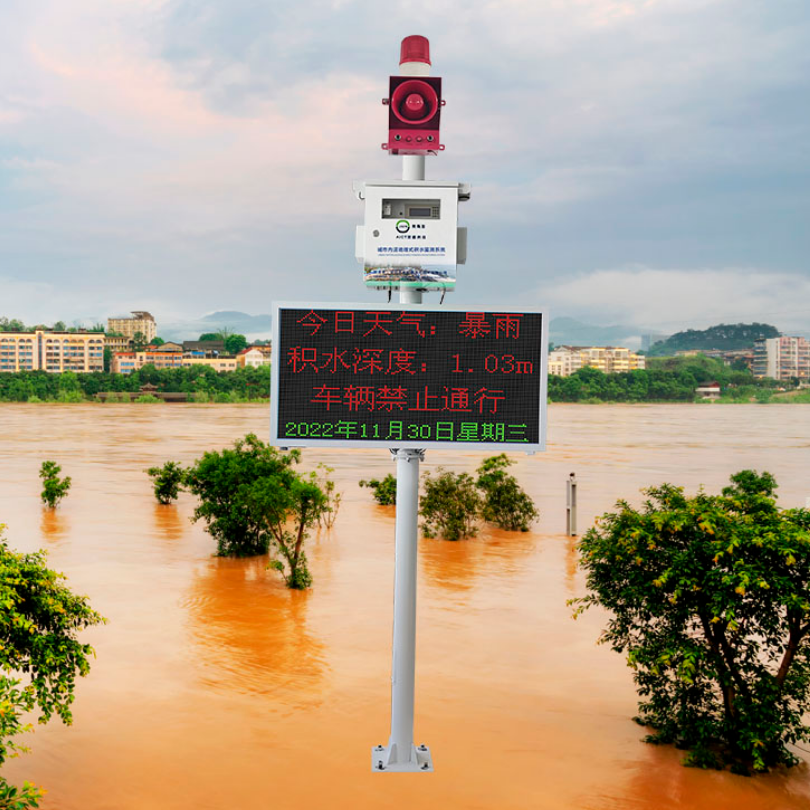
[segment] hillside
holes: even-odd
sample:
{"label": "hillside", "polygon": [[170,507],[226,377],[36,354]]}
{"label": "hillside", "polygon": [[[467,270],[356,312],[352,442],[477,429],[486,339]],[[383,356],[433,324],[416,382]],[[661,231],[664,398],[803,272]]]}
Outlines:
{"label": "hillside", "polygon": [[762,337],[770,338],[779,336],[780,331],[771,325],[758,323],[740,324],[721,324],[702,330],[688,330],[676,333],[666,340],[653,345],[648,353],[651,356],[672,356],[678,351],[695,350],[718,350],[729,351],[752,348],[755,339]]}

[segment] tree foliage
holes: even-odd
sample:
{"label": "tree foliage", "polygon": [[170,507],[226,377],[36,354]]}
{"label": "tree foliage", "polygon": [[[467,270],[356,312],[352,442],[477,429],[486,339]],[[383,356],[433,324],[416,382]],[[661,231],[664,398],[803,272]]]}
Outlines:
{"label": "tree foliage", "polygon": [[677,351],[700,350],[720,350],[731,351],[752,348],[756,339],[778,337],[780,333],[775,326],[755,322],[750,324],[741,323],[735,324],[720,324],[701,330],[688,329],[677,333],[665,340],[655,343],[651,348],[649,354],[653,356],[671,355]]}
{"label": "tree foliage", "polygon": [[87,400],[102,392],[120,392],[137,393],[142,385],[148,383],[156,386],[158,392],[185,392],[192,401],[199,392],[206,395],[205,401],[214,401],[218,395],[223,394],[236,397],[240,401],[268,399],[270,387],[270,366],[247,367],[228,372],[218,372],[202,365],[184,367],[159,369],[148,363],[141,370],[126,374],[114,374],[106,372],[81,373],[65,372],[61,374],[43,371],[0,372],[0,401],[30,401],[33,396],[42,401],[57,401],[69,392],[69,396]]}
{"label": "tree foliage", "polygon": [[370,488],[374,498],[379,505],[394,505],[396,502],[396,489],[397,485],[395,476],[389,473],[382,479],[377,479],[361,480],[358,486]]}
{"label": "tree foliage", "polygon": [[168,504],[177,499],[186,477],[186,472],[180,464],[169,460],[161,467],[148,468],[147,473],[153,480],[154,495],[161,504]]}
{"label": "tree foliage", "polygon": [[72,482],[69,476],[60,479],[59,474],[63,468],[54,461],[48,460],[42,463],[39,473],[39,477],[43,480],[43,489],[41,493],[41,501],[50,508],[55,508],[61,500],[67,495]]}
{"label": "tree foliage", "polygon": [[505,530],[528,532],[533,520],[539,515],[531,498],[520,486],[514,476],[509,475],[505,470],[514,463],[503,453],[488,458],[478,467],[476,485],[482,491],[484,498],[481,510],[481,515],[485,521],[492,523]]}
{"label": "tree foliage", "polygon": [[309,530],[337,508],[334,489],[328,486],[328,475],[324,467],[307,474],[298,473],[292,466],[300,460],[300,451],[281,452],[259,440],[254,434],[248,434],[231,448],[207,452],[186,472],[186,487],[201,500],[194,513],[194,520],[205,520],[208,532],[216,539],[219,555],[247,556],[268,553],[271,543],[278,556],[271,565],[284,573],[287,586],[298,589],[308,587],[311,583],[304,546]]}
{"label": "tree foliage", "polygon": [[[62,575],[48,568],[44,551],[25,554],[12,551],[3,537],[5,526],[0,525],[0,767],[7,759],[27,750],[12,739],[31,728],[24,715],[37,712],[38,723],[46,723],[55,713],[66,725],[72,722],[71,706],[73,702],[77,676],[84,676],[90,671],[89,657],[95,653],[91,647],[78,641],[78,631],[105,620],[90,607],[86,598],[70,592]],[[0,808],[37,807],[42,791],[27,783],[21,788],[14,788],[0,776]],[[17,673],[25,674],[25,682],[12,676]]]}
{"label": "tree foliage", "polygon": [[466,473],[457,474],[439,467],[434,476],[428,475],[423,478],[424,493],[419,499],[419,514],[423,517],[422,530],[426,537],[439,537],[453,541],[475,536],[482,505],[482,500],[473,477]]}
{"label": "tree foliage", "polygon": [[763,771],[780,763],[791,764],[796,761],[786,744],[810,740],[810,730],[802,718],[810,709],[810,510],[779,510],[773,494],[777,484],[771,475],[747,470],[735,474],[720,496],[701,492],[688,498],[680,487],[666,484],[646,490],[647,500],[640,511],[619,500],[616,512],[605,514],[581,540],[582,565],[587,573],[588,595],[578,601],[580,610],[599,604],[612,613],[601,640],[626,655],[641,696],[639,721],[655,729],[651,742],[672,742],[690,751],[686,763],[710,768],[729,765],[737,772]]}
{"label": "tree foliage", "polygon": [[771,388],[777,384],[772,380],[754,378],[749,370],[741,371],[732,369],[719,360],[702,356],[683,357],[647,358],[647,368],[626,372],[607,374],[593,367],[583,367],[568,377],[548,376],[548,391],[550,402],[692,402],[695,398],[695,389],[701,384],[715,381],[719,383],[724,393],[729,394],[744,388],[743,395],[749,399],[756,390]]}
{"label": "tree foliage", "polygon": [[226,353],[234,355],[237,354],[248,346],[248,342],[244,335],[238,334],[231,334],[224,340]]}

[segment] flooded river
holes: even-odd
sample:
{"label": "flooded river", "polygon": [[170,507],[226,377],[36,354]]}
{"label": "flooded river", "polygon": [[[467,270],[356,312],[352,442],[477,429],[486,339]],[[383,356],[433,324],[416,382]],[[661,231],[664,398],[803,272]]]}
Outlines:
{"label": "flooded river", "polygon": [[[594,643],[605,617],[594,611],[574,623],[565,601],[584,592],[573,545],[564,535],[565,479],[574,470],[579,480],[580,530],[621,496],[639,502],[638,488],[663,481],[716,490],[738,469],[751,467],[776,474],[782,506],[800,506],[810,494],[810,407],[769,405],[549,406],[549,451],[530,457],[516,455],[515,474],[540,505],[541,518],[529,535],[486,530],[474,540],[457,543],[420,539],[417,657],[416,740],[432,746],[435,774],[371,774],[370,745],[388,742],[394,531],[393,508],[377,507],[358,479],[394,471],[387,450],[307,450],[303,466],[329,463],[345,499],[336,526],[312,539],[308,549],[315,588],[292,594],[262,560],[217,560],[211,538],[189,520],[194,500],[183,494],[176,506],[156,505],[144,468],[172,459],[186,463],[251,431],[267,436],[267,409],[257,406],[161,405],[30,405],[0,404],[0,517],[12,548],[47,548],[51,564],[110,621],[83,634],[98,652],[89,677],[79,681],[72,728],[53,721],[26,738],[33,751],[6,765],[10,781],[31,780],[49,789],[44,806],[53,810],[173,810],[295,808],[414,808],[525,810],[790,810],[810,807],[810,764],[753,779],[680,767],[681,752],[640,743],[644,732],[630,720],[637,707],[631,675],[620,656]],[[71,493],[56,512],[42,511],[37,468],[49,457],[74,479]],[[429,451],[423,469],[473,470],[485,455]]]}

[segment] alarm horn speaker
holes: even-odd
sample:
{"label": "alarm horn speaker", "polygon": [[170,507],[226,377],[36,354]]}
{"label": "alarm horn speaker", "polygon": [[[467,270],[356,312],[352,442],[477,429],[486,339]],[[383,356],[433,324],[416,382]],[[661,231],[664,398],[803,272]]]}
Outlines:
{"label": "alarm horn speaker", "polygon": [[423,77],[391,76],[389,87],[389,97],[382,102],[389,105],[389,140],[381,146],[393,154],[428,154],[443,150],[445,145],[439,143],[440,113],[444,102],[441,97],[441,77]]}

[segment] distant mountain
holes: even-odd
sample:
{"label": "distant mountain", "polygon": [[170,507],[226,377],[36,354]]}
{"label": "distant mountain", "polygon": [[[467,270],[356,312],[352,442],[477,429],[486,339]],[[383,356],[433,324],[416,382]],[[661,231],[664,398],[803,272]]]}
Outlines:
{"label": "distant mountain", "polygon": [[[158,334],[166,340],[184,340],[197,339],[201,334],[227,328],[236,333],[243,334],[250,340],[271,338],[272,320],[269,314],[252,315],[239,311],[218,311],[206,315],[197,320],[168,323],[158,321]],[[587,324],[568,317],[559,317],[551,320],[549,336],[550,341],[556,345],[619,345],[637,349],[640,343],[641,328],[633,326],[596,326]]]}
{"label": "distant mountain", "polygon": [[237,311],[218,311],[206,315],[199,319],[172,323],[166,323],[158,322],[158,334],[166,340],[180,341],[197,339],[200,334],[217,331],[226,328],[233,332],[245,335],[250,340],[259,340],[271,338],[272,320],[270,314],[258,315],[251,315]]}
{"label": "distant mountain", "polygon": [[621,346],[634,349],[640,346],[642,331],[648,331],[636,326],[617,325],[611,326],[597,326],[586,324],[569,317],[558,317],[551,319],[549,326],[549,340],[556,346],[564,345],[589,346]]}
{"label": "distant mountain", "polygon": [[650,356],[672,356],[678,351],[697,350],[716,350],[731,351],[752,348],[755,340],[760,337],[771,338],[779,336],[779,330],[772,325],[757,323],[739,324],[719,324],[703,330],[688,330],[677,333],[665,340],[654,344],[649,351]]}

